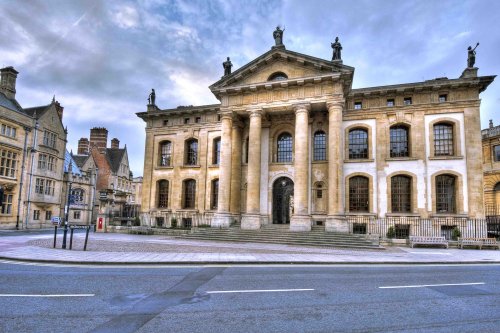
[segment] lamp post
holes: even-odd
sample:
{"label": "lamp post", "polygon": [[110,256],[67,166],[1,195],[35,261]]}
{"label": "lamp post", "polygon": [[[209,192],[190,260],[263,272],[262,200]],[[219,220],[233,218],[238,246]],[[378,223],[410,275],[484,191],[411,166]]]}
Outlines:
{"label": "lamp post", "polygon": [[64,228],[63,240],[62,245],[62,249],[66,249],[66,244],[68,228],[69,212],[70,203],[71,199],[72,182],[72,163],[71,159],[69,164],[68,171],[68,188],[67,199],[65,207]]}

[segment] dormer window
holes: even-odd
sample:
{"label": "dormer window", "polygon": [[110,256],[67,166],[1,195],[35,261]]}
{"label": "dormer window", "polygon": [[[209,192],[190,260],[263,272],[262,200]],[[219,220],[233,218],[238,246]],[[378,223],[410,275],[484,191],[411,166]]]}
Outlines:
{"label": "dormer window", "polygon": [[268,81],[276,81],[287,80],[288,78],[288,77],[285,73],[281,72],[275,72],[277,73],[273,73],[268,79]]}

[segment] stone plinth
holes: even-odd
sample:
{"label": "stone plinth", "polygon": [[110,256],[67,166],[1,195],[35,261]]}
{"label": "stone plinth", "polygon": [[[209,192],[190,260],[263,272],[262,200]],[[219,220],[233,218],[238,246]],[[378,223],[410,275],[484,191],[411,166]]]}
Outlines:
{"label": "stone plinth", "polygon": [[216,213],[213,218],[212,220],[211,227],[218,228],[229,228],[233,220],[233,215],[229,213]]}
{"label": "stone plinth", "polygon": [[349,229],[347,221],[342,217],[336,216],[328,216],[328,217],[325,224],[325,231],[328,232],[349,233]]}
{"label": "stone plinth", "polygon": [[460,78],[476,78],[478,75],[478,69],[477,67],[474,67],[470,68],[466,68],[461,75]]}
{"label": "stone plinth", "polygon": [[260,214],[244,214],[242,215],[241,224],[241,229],[249,230],[253,230],[260,229],[261,225],[261,218]]}
{"label": "stone plinth", "polygon": [[311,217],[308,215],[293,215],[290,221],[290,231],[299,232],[304,232],[311,231]]}

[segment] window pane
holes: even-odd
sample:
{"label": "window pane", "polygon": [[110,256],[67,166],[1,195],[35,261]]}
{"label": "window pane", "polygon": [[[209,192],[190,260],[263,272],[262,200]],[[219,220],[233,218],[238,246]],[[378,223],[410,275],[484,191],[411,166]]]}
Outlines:
{"label": "window pane", "polygon": [[411,178],[406,176],[394,176],[391,180],[391,203],[393,212],[411,212]]}
{"label": "window pane", "polygon": [[350,178],[349,183],[349,212],[369,212],[369,182],[367,177],[357,176]]}
{"label": "window pane", "polygon": [[212,181],[211,198],[211,208],[212,210],[216,210],[218,207],[218,201],[219,183],[219,179],[216,179]]}
{"label": "window pane", "polygon": [[456,208],[455,204],[456,200],[455,193],[455,177],[450,175],[443,175],[436,177],[436,209],[438,213],[456,213]]}
{"label": "window pane", "polygon": [[368,158],[368,134],[366,130],[362,129],[354,129],[349,132],[349,159],[364,159]]}
{"label": "window pane", "polygon": [[187,142],[187,154],[186,159],[187,157],[186,164],[189,165],[197,165],[198,145],[198,144],[197,140],[191,140]]}
{"label": "window pane", "polygon": [[435,124],[434,127],[434,140],[435,156],[451,156],[454,154],[453,143],[453,129],[452,125],[444,124]]}
{"label": "window pane", "polygon": [[390,130],[390,157],[409,157],[408,142],[408,130],[406,126],[393,126]]}
{"label": "window pane", "polygon": [[320,131],[321,132],[316,132],[314,136],[314,152],[313,156],[315,161],[321,161],[326,160],[326,135],[324,132]]}
{"label": "window pane", "polygon": [[169,185],[168,181],[164,180],[158,182],[158,207],[160,208],[164,208],[168,207],[168,194],[169,188],[168,190]]}
{"label": "window pane", "polygon": [[184,208],[194,208],[195,206],[195,194],[196,182],[193,180],[186,180],[184,183]]}
{"label": "window pane", "polygon": [[161,145],[160,164],[160,166],[171,166],[171,142],[167,141],[168,142],[163,142]]}
{"label": "window pane", "polygon": [[500,145],[496,145],[498,146],[494,146],[494,158],[496,162],[500,161]]}
{"label": "window pane", "polygon": [[287,133],[283,133],[278,137],[277,148],[278,146],[277,157],[277,162],[291,162],[292,160],[292,144],[293,144],[291,135]]}
{"label": "window pane", "polygon": [[214,138],[213,149],[213,158],[212,163],[215,165],[219,165],[220,163],[220,159],[221,143],[221,139],[219,138],[215,139]]}

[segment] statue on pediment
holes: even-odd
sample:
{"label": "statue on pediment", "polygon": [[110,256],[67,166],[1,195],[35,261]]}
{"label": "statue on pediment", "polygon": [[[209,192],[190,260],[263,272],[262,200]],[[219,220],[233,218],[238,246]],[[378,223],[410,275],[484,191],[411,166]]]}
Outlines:
{"label": "statue on pediment", "polygon": [[231,67],[233,66],[230,60],[230,57],[227,57],[227,61],[226,61],[222,63],[224,70],[224,76],[231,74]]}
{"label": "statue on pediment", "polygon": [[148,105],[155,105],[155,91],[153,88],[152,91],[149,95],[148,100]]}
{"label": "statue on pediment", "polygon": [[275,44],[276,46],[280,46],[283,45],[283,34],[285,29],[281,30],[280,26],[278,25],[273,33],[273,37],[275,40]]}
{"label": "statue on pediment", "polygon": [[476,54],[475,50],[479,44],[478,42],[474,48],[473,49],[470,45],[468,48],[468,52],[467,67],[469,68],[473,68],[475,63],[475,58]]}
{"label": "statue on pediment", "polygon": [[331,43],[331,48],[332,46],[333,52],[332,61],[335,61],[342,60],[341,57],[341,53],[342,47],[338,37],[335,38],[335,43]]}

